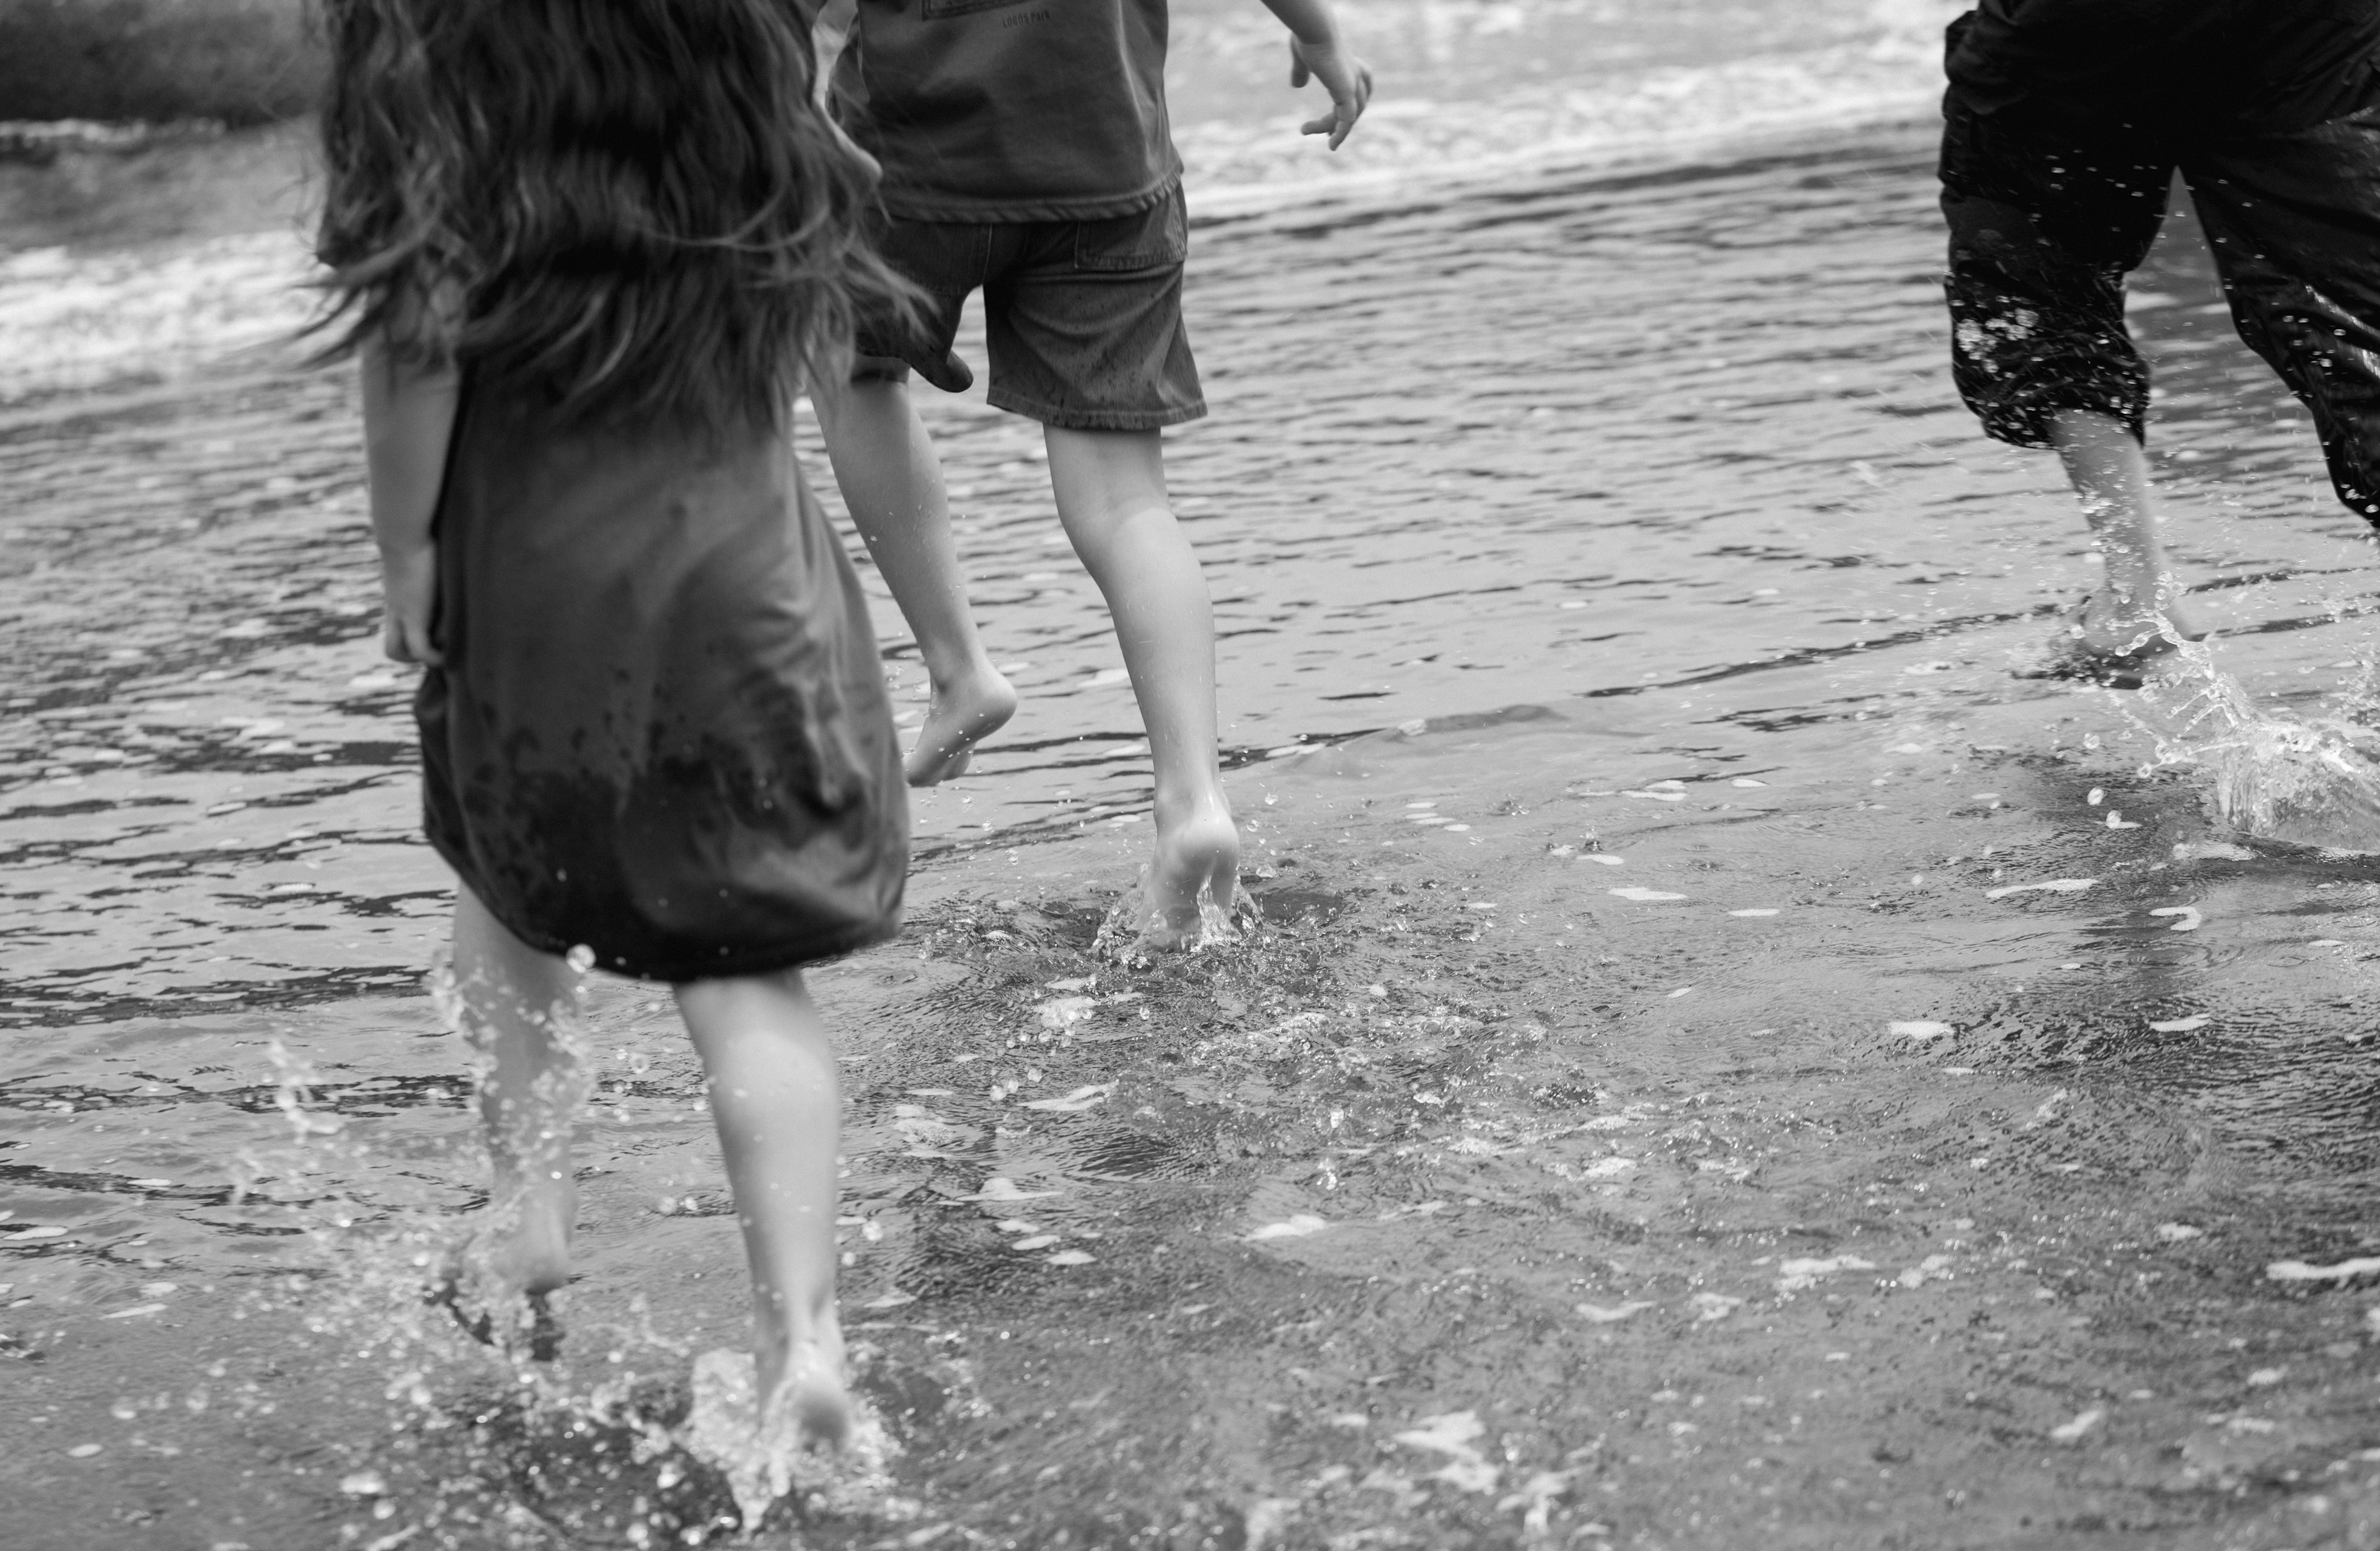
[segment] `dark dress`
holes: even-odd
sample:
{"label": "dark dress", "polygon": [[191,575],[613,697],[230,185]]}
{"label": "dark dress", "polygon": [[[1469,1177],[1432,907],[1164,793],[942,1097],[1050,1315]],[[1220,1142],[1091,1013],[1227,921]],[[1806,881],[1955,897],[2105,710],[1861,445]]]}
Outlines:
{"label": "dark dress", "polygon": [[668,428],[567,429],[540,406],[465,389],[437,514],[441,667],[428,671],[417,697],[428,837],[492,915],[530,946],[558,953],[584,944],[604,969],[667,982],[752,974],[798,965],[888,938],[898,928],[908,824],[899,751],[862,594],[843,549],[799,477],[784,437],[758,429],[703,439]]}

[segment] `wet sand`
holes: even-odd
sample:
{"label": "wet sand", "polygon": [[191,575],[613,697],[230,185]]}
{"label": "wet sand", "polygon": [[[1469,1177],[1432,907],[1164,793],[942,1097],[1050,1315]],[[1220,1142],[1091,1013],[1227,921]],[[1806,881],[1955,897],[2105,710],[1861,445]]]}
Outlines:
{"label": "wet sand", "polygon": [[[2219,832],[2198,769],[2160,767],[2119,695],[2011,676],[2088,576],[2081,531],[2046,463],[1980,442],[1946,384],[1925,135],[1913,128],[1650,175],[1517,176],[1462,194],[1210,219],[1198,232],[1189,309],[1215,416],[1172,441],[1169,466],[1219,600],[1231,761],[1269,926],[1252,947],[1126,973],[1089,957],[1090,934],[1146,846],[1147,758],[1103,614],[1057,537],[1030,429],[965,399],[934,402],[986,628],[1028,704],[973,777],[922,800],[910,930],[816,978],[846,1047],[845,1305],[866,1390],[905,1450],[862,1511],[771,1521],[769,1545],[2286,1546],[2380,1543],[2370,1272],[2289,1278],[2368,1254],[2374,1089],[2362,1044],[2380,873],[2370,860]],[[516,1375],[418,1302],[427,1255],[479,1201],[466,1061],[420,990],[447,884],[417,836],[404,673],[378,662],[349,384],[261,349],[191,375],[40,395],[1,412],[6,997],[0,1148],[0,1543],[25,1547],[650,1545],[725,1539],[722,1484],[655,1439],[683,1412],[692,1355],[742,1340],[744,1280],[696,1067],[658,995],[607,984],[593,1014],[603,1079],[584,1127],[580,1266],[556,1372]],[[2219,661],[2272,704],[2335,704],[2368,658],[2368,541],[2325,494],[2305,420],[2234,344],[2185,222],[2140,280],[2179,553],[2228,631]],[[906,697],[918,677],[890,605],[877,620]]]}

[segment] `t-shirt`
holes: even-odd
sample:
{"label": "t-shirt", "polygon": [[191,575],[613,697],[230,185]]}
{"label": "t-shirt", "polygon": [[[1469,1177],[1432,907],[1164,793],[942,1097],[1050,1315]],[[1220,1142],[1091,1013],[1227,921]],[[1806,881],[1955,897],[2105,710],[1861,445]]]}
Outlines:
{"label": "t-shirt", "polygon": [[919,219],[984,223],[1096,219],[1145,210],[1168,193],[1181,175],[1163,94],[1168,21],[1166,0],[860,0],[855,48],[837,81],[846,127],[883,166],[882,200],[892,214]]}
{"label": "t-shirt", "polygon": [[2335,118],[2363,104],[2373,84],[2374,54],[2380,54],[2380,0],[1982,0],[1977,9],[1952,24],[1948,67],[1953,99],[1968,109],[2070,128],[2129,126],[2155,133],[2231,133],[2297,129]]}

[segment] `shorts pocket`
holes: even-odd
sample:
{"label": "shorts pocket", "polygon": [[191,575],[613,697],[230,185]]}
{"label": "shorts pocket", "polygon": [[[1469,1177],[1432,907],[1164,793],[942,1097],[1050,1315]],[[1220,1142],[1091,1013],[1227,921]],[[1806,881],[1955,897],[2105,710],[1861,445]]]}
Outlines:
{"label": "shorts pocket", "polygon": [[1135,271],[1170,268],[1185,262],[1188,247],[1186,200],[1178,183],[1165,197],[1147,210],[1111,219],[1076,223],[1075,268],[1085,271]]}

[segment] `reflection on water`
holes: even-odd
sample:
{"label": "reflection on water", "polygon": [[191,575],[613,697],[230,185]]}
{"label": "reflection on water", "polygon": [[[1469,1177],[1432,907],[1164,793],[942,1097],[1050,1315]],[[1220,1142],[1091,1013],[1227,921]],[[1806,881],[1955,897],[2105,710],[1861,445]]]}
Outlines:
{"label": "reflection on water", "polygon": [[[814,976],[845,1061],[843,1298],[859,1385],[900,1451],[857,1498],[781,1506],[762,1545],[1436,1545],[2063,1544],[2121,1522],[2174,1545],[2354,1544],[2374,1516],[2371,1348],[2358,1278],[2378,1148],[2364,1015],[2380,880],[2371,858],[2239,832],[2206,815],[2239,728],[2355,722],[2367,648],[2361,526],[2330,504],[2304,418],[2235,346],[2186,222],[2144,276],[2136,321],[2160,373],[2155,440],[2177,554],[2228,635],[2139,700],[2008,674],[2092,575],[2082,527],[2048,463],[1978,441],[1944,381],[1926,147],[1917,133],[1652,176],[1522,179],[1451,200],[1206,226],[1189,302],[1216,416],[1171,441],[1168,468],[1217,594],[1232,778],[1267,927],[1249,948],[1122,971],[1090,945],[1146,844],[1147,754],[1099,603],[1060,539],[1030,431],[970,397],[932,403],[987,632],[1028,703],[968,778],[922,798],[911,928]],[[484,1196],[465,1056],[421,990],[448,885],[416,834],[406,675],[377,661],[350,390],[268,352],[196,377],[22,401],[0,419],[6,1004],[0,1147],[0,1451],[11,1545],[658,1545],[723,1537],[740,1516],[733,1477],[702,1457],[697,1358],[745,1342],[742,1263],[693,1056],[654,988],[605,982],[592,1001],[577,1260],[551,1368],[479,1345],[428,1291]],[[900,706],[922,709],[914,648],[875,588]]]}

